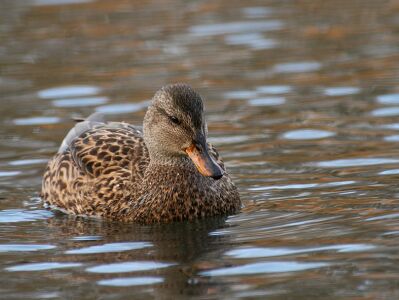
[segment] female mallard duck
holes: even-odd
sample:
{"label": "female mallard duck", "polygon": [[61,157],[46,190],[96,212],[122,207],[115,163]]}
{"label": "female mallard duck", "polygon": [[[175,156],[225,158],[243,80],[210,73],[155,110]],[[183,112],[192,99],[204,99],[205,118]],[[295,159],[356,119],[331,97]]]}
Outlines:
{"label": "female mallard duck", "polygon": [[153,223],[192,219],[238,212],[240,205],[240,198],[235,186],[225,170],[224,165],[215,149],[207,141],[207,127],[203,113],[202,97],[189,86],[184,84],[176,84],[164,87],[155,94],[144,118],[143,130],[126,123],[104,122],[97,114],[78,124],[67,134],[58,152],[49,162],[43,178],[42,196],[46,204],[77,215],[96,216],[128,222]]}

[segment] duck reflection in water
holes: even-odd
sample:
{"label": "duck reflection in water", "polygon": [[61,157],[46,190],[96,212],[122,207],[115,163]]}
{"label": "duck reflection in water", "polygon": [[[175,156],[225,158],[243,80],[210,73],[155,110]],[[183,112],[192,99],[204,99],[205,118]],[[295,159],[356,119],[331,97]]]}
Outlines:
{"label": "duck reflection in water", "polygon": [[[204,264],[206,253],[225,252],[231,243],[228,236],[211,235],[211,233],[226,226],[226,217],[214,217],[201,220],[177,222],[169,224],[157,224],[149,225],[127,224],[66,215],[61,214],[48,220],[48,226],[50,230],[49,239],[58,240],[63,237],[66,241],[63,253],[50,258],[58,262],[75,262],[82,263],[90,268],[100,266],[109,266],[106,272],[92,273],[93,279],[98,281],[117,278],[129,278],[155,276],[163,279],[160,283],[151,285],[151,295],[158,295],[156,299],[168,299],[168,295],[209,295],[210,284],[207,279],[197,275],[201,269],[211,267],[213,263]],[[75,250],[87,248],[94,245],[99,246],[111,243],[126,243],[128,242],[143,242],[147,246],[142,248],[124,251],[122,244],[119,253],[117,248],[107,251],[106,247],[101,251],[83,254]],[[121,272],[116,268],[112,270],[112,264],[119,263],[123,265],[133,262],[142,262],[163,264],[168,266],[163,268],[148,270],[136,270],[132,269],[128,272]],[[87,281],[87,274],[74,272],[68,279],[72,282]],[[121,293],[131,294],[133,286],[128,289],[120,290]],[[211,289],[216,293],[224,286],[218,286]],[[139,291],[143,287],[137,287]]]}

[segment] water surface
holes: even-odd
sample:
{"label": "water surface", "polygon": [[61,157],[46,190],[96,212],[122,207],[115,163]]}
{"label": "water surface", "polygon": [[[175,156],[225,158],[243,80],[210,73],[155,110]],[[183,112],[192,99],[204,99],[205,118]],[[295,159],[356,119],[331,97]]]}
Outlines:
{"label": "water surface", "polygon": [[[226,1],[159,1],[18,0],[0,2],[0,224],[0,298],[9,299],[308,299],[399,299],[399,192],[397,181],[399,170],[399,84],[398,79],[399,1]],[[244,206],[240,214],[188,223],[148,226],[115,223],[70,216],[44,209],[39,198],[41,179],[46,162],[57,150],[63,137],[74,123],[72,119],[86,116],[95,111],[104,112],[110,120],[122,120],[140,124],[149,100],[160,86],[174,82],[187,82],[204,95],[211,142],[218,147],[240,192]]]}

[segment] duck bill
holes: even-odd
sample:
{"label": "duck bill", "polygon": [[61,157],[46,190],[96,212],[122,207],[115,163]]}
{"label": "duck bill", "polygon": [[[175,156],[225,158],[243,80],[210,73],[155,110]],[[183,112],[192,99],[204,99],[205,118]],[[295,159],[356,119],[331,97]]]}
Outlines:
{"label": "duck bill", "polygon": [[194,142],[190,147],[186,148],[186,152],[195,165],[198,171],[204,176],[211,177],[216,180],[221,178],[223,175],[223,171],[220,166],[216,163],[210,155],[206,146],[200,145],[196,145]]}

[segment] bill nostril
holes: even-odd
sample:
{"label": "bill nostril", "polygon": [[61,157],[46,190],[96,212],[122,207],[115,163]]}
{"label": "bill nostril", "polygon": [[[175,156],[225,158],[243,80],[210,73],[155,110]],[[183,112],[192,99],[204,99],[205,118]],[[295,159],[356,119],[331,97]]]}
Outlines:
{"label": "bill nostril", "polygon": [[203,153],[203,149],[204,150],[201,144],[198,142],[194,140],[193,143],[198,151],[199,153]]}

